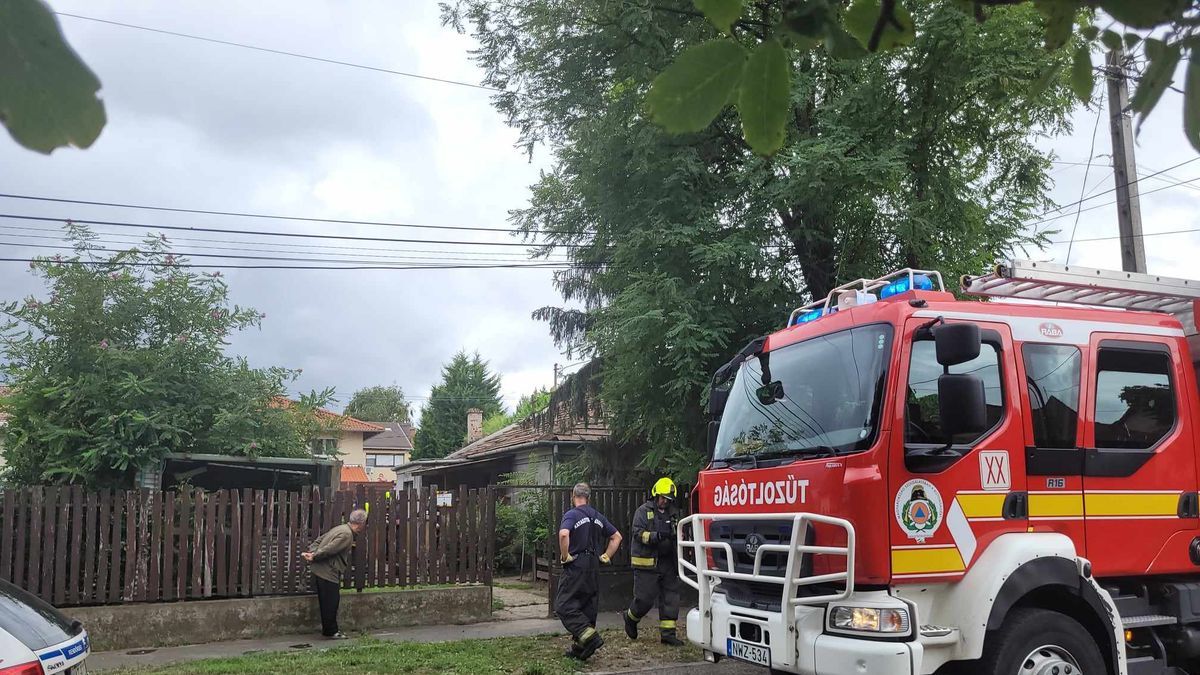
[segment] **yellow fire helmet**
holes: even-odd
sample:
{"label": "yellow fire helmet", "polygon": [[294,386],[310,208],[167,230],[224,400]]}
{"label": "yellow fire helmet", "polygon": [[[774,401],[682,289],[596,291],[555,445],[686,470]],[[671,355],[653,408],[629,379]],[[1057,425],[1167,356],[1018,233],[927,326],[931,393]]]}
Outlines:
{"label": "yellow fire helmet", "polygon": [[663,496],[673,501],[677,496],[677,489],[675,484],[669,477],[664,477],[657,480],[652,489],[652,497],[656,497]]}

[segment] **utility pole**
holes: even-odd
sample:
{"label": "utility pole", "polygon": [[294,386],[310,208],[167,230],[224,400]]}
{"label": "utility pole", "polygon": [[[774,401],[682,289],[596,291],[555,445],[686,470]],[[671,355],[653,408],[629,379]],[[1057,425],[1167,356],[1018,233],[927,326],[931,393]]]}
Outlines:
{"label": "utility pole", "polygon": [[1127,76],[1124,49],[1108,51],[1106,59],[1106,74],[1112,143],[1112,154],[1119,227],[1122,265],[1123,271],[1146,273],[1146,265],[1133,137],[1128,98]]}
{"label": "utility pole", "polygon": [[553,374],[554,388],[558,387],[562,369],[559,364],[555,363],[553,369]]}

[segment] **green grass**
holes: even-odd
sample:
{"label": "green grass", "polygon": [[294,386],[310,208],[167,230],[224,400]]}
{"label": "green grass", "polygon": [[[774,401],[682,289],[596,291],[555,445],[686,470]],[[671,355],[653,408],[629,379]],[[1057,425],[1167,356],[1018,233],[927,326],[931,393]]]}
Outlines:
{"label": "green grass", "polygon": [[532,590],[534,587],[532,583],[522,582],[494,582],[494,587],[510,590]]}
{"label": "green grass", "polygon": [[366,587],[360,591],[353,588],[349,589],[341,588],[341,593],[345,595],[360,593],[382,593],[450,588],[455,587],[455,584],[435,584],[433,585],[395,586],[388,586]]}
{"label": "green grass", "polygon": [[493,598],[491,607],[492,611],[499,611],[505,609],[506,605],[501,599],[497,598]]}
{"label": "green grass", "polygon": [[255,654],[232,658],[212,659],[156,668],[119,671],[141,675],[245,675],[263,673],[286,675],[313,673],[336,675],[415,673],[481,674],[510,673],[521,675],[564,675],[591,670],[616,670],[655,664],[700,660],[700,650],[692,646],[674,649],[659,644],[652,626],[646,626],[646,637],[636,642],[629,641],[621,631],[604,631],[605,645],[589,663],[583,664],[562,655],[569,646],[569,637],[560,635],[455,641],[443,643],[399,643],[363,638],[332,648],[323,648],[324,643],[314,643],[314,648],[287,652]]}

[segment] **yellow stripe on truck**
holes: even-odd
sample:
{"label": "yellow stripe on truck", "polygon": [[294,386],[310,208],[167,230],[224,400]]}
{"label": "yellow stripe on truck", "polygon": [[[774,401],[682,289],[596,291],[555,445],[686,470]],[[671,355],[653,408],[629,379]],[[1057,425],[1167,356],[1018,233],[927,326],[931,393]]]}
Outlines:
{"label": "yellow stripe on truck", "polygon": [[960,572],[966,568],[957,547],[923,548],[892,549],[891,553],[892,573],[896,575],[913,574],[931,574],[949,572]]}
{"label": "yellow stripe on truck", "polygon": [[1086,493],[1085,498],[1085,507],[1087,516],[1177,516],[1180,497],[1178,493]]}
{"label": "yellow stripe on truck", "polygon": [[1029,517],[1033,518],[1062,517],[1080,517],[1084,515],[1083,495],[1076,494],[1029,494],[1028,501]]}
{"label": "yellow stripe on truck", "polygon": [[992,494],[972,494],[958,493],[956,498],[965,515],[968,519],[975,518],[991,518],[1002,517],[1003,506],[1007,493],[1000,492]]}

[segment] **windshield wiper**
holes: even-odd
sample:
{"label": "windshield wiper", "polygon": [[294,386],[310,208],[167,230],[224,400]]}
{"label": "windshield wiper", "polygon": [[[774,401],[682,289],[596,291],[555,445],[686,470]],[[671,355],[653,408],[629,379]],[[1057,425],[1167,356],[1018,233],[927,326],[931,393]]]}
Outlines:
{"label": "windshield wiper", "polygon": [[748,462],[752,464],[754,469],[758,468],[758,455],[752,454],[745,454],[741,455],[736,455],[718,460],[725,463],[725,465],[730,467]]}

